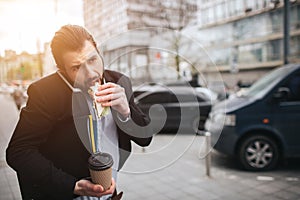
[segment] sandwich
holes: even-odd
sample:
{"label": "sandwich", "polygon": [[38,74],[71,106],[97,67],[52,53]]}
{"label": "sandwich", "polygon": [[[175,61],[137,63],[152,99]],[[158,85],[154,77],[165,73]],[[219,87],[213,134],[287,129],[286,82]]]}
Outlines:
{"label": "sandwich", "polygon": [[98,82],[96,82],[95,85],[90,87],[88,91],[88,92],[90,95],[93,101],[93,106],[95,110],[97,117],[100,118],[105,115],[108,114],[109,110],[109,107],[103,107],[100,103],[96,101],[97,96],[95,95],[98,90],[98,89],[100,85],[100,83]]}

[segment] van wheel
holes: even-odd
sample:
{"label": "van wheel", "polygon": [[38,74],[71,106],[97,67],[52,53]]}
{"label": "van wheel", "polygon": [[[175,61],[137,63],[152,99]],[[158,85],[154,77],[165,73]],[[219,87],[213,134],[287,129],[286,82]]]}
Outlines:
{"label": "van wheel", "polygon": [[253,171],[261,171],[268,170],[272,169],[277,166],[279,159],[279,147],[278,145],[272,138],[261,135],[255,135],[247,138],[242,142],[238,150],[238,158],[242,168]]}

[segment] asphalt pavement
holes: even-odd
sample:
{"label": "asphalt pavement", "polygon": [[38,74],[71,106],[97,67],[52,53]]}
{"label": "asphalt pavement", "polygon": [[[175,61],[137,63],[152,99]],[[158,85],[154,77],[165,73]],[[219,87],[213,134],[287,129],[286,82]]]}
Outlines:
{"label": "asphalt pavement", "polygon": [[[211,175],[209,178],[206,174],[205,157],[205,138],[189,134],[180,135],[166,134],[160,134],[155,136],[150,146],[143,149],[133,144],[133,152],[123,168],[119,173],[117,184],[118,190],[124,192],[123,199],[130,200],[151,200],[155,199],[172,200],[184,199],[193,200],[228,200],[275,200],[290,199],[295,200],[300,199],[300,164],[299,160],[292,160],[282,165],[276,170],[268,172],[247,172],[243,171],[238,168],[234,159],[225,156],[214,151],[211,152],[212,158]],[[15,172],[6,164],[5,157],[5,149],[18,119],[18,111],[13,101],[9,95],[0,95],[0,108],[1,112],[0,119],[0,200],[16,200],[21,199],[21,197]]]}

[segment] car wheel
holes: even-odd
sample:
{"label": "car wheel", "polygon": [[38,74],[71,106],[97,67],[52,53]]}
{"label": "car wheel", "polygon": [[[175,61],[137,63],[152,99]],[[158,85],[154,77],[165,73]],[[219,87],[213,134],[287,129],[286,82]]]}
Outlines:
{"label": "car wheel", "polygon": [[238,158],[241,165],[243,169],[254,171],[261,171],[273,169],[278,163],[279,159],[279,150],[278,145],[272,138],[261,135],[255,135],[247,138],[242,142],[238,151]]}

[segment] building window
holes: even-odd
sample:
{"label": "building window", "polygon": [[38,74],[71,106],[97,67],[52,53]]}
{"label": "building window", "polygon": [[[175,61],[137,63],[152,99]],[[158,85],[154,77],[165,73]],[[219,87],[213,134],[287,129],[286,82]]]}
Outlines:
{"label": "building window", "polygon": [[228,11],[229,16],[234,16],[235,14],[235,0],[229,0],[228,3],[228,10],[229,12]]}
{"label": "building window", "polygon": [[235,9],[236,8],[235,14],[236,13],[238,15],[243,13],[244,11],[244,2],[240,0],[235,0],[235,2],[234,2],[236,5]]}
{"label": "building window", "polygon": [[214,20],[214,7],[211,7],[207,9],[208,15],[208,23],[212,23]]}
{"label": "building window", "polygon": [[270,12],[271,24],[272,28],[272,32],[276,33],[277,32],[282,32],[283,24],[283,14],[281,10],[278,10]]}
{"label": "building window", "polygon": [[208,22],[208,9],[203,9],[202,14],[199,16],[203,16],[201,18],[202,25],[209,23]]}
{"label": "building window", "polygon": [[240,46],[239,45],[238,60],[239,58],[238,62],[241,63],[255,63],[265,61],[267,60],[266,56],[265,56],[267,48],[266,43],[254,43],[256,44],[252,44]]}
{"label": "building window", "polygon": [[218,4],[216,7],[216,21],[223,19],[224,15],[224,10],[222,9],[226,9],[225,8],[223,4]]}
{"label": "building window", "polygon": [[297,59],[297,61],[300,57],[300,36],[293,36],[295,37],[291,37],[290,46],[290,55],[292,60],[295,59]]}

